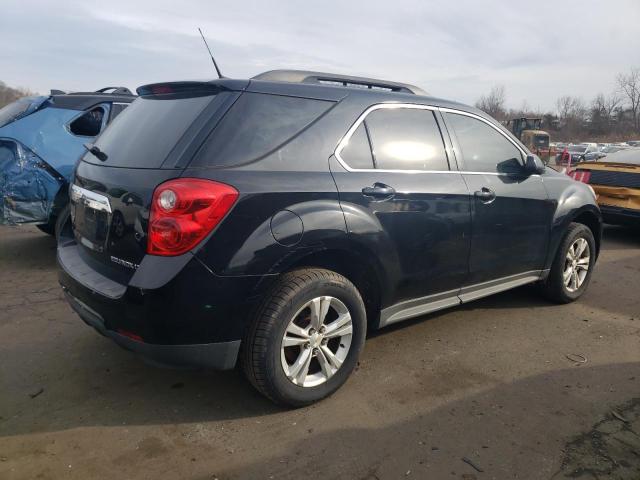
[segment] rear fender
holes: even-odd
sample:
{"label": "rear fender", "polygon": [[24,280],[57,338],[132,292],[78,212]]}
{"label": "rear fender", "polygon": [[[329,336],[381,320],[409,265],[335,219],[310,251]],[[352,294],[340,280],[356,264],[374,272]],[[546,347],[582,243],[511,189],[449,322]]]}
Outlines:
{"label": "rear fender", "polygon": [[[260,275],[276,275],[286,270],[289,265],[311,252],[333,248],[344,239],[346,232],[344,218],[337,199],[323,199],[298,203],[279,210],[274,214],[265,219],[240,243],[238,248],[231,252],[214,251],[208,244],[195,253],[216,275],[225,276]],[[244,216],[244,210],[229,216],[241,221]],[[224,229],[232,229],[234,225],[229,224],[225,221]],[[221,263],[222,256],[230,258]],[[248,205],[249,210],[255,206]]]}

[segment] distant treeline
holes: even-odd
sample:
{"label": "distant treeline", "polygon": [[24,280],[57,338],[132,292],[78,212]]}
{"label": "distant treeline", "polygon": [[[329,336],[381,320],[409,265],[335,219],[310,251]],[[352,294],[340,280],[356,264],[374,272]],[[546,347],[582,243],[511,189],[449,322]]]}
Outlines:
{"label": "distant treeline", "polygon": [[20,98],[25,96],[36,95],[36,93],[22,88],[15,88],[7,86],[4,82],[0,81],[0,108]]}
{"label": "distant treeline", "polygon": [[577,96],[566,95],[558,98],[555,103],[555,111],[545,112],[530,108],[526,102],[518,109],[506,109],[505,86],[494,86],[488,94],[481,96],[475,106],[484,111],[503,123],[512,118],[525,117],[542,118],[543,129],[549,132],[552,141],[622,141],[640,138],[640,66],[626,72],[618,74],[615,79],[616,88],[608,94],[600,93],[588,102]]}

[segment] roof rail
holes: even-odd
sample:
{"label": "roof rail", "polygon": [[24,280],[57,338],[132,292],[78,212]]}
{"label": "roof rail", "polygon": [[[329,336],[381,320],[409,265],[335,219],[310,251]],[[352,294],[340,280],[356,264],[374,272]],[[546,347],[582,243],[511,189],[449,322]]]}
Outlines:
{"label": "roof rail", "polygon": [[409,93],[419,95],[428,95],[425,91],[420,88],[413,85],[369,78],[320,72],[296,70],[271,70],[252,77],[256,80],[288,82],[293,83],[310,83],[341,86],[348,87],[370,89],[383,90],[395,92]]}
{"label": "roof rail", "polygon": [[[128,88],[124,87],[105,87],[95,91],[95,93],[108,93],[120,95],[133,95],[133,94]],[[109,90],[113,90],[110,93]]]}

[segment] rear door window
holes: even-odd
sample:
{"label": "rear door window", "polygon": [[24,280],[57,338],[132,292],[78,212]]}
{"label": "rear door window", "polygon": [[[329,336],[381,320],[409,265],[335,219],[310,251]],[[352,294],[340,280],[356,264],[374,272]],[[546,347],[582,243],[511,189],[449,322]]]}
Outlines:
{"label": "rear door window", "polygon": [[413,108],[381,108],[370,113],[365,120],[370,137],[372,146],[375,166],[379,169],[392,170],[431,170],[436,171],[449,170],[447,158],[442,137],[432,110]]}
{"label": "rear door window", "polygon": [[341,158],[348,164],[350,168],[357,169],[370,169],[374,168],[373,159],[368,136],[364,122],[358,127],[340,153]]}
{"label": "rear door window", "polygon": [[498,173],[520,173],[522,169],[522,156],[520,150],[502,134],[493,127],[478,119],[465,115],[450,113],[445,113],[446,124],[453,130],[463,161],[463,170],[468,171]]}
{"label": "rear door window", "polygon": [[249,163],[277,150],[317,119],[332,106],[333,102],[327,101],[285,96],[245,92],[237,100],[205,142],[199,153],[192,163],[192,166],[228,166]]}
{"label": "rear door window", "polygon": [[93,163],[109,166],[140,168],[160,168],[171,151],[194,121],[215,96],[211,95],[188,98],[165,97],[160,95],[137,98],[127,109],[127,113],[109,125],[94,144],[107,156],[106,162],[102,162],[90,154],[85,155],[84,160]]}
{"label": "rear door window", "polygon": [[369,113],[339,152],[340,159],[353,169],[413,170],[428,171],[445,171],[450,169],[442,136],[437,122],[431,110],[419,108],[378,108]]}

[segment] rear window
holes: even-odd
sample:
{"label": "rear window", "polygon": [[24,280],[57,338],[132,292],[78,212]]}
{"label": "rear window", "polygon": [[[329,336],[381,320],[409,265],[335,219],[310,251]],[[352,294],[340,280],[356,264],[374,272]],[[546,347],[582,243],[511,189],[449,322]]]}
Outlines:
{"label": "rear window", "polygon": [[251,162],[276,150],[304,129],[330,108],[333,102],[293,97],[245,92],[235,103],[206,141],[198,155],[191,164],[195,166],[228,166]]}
{"label": "rear window", "polygon": [[545,135],[535,135],[534,138],[534,142],[536,147],[538,147],[545,148],[549,146],[549,137]]}
{"label": "rear window", "polygon": [[107,157],[106,161],[102,162],[89,153],[83,158],[88,162],[110,166],[141,168],[159,168],[190,125],[213,99],[213,95],[188,98],[139,97],[105,129],[95,144]]}
{"label": "rear window", "polygon": [[16,101],[7,105],[0,110],[0,127],[7,125],[25,114],[31,105],[33,99],[27,98]]}

